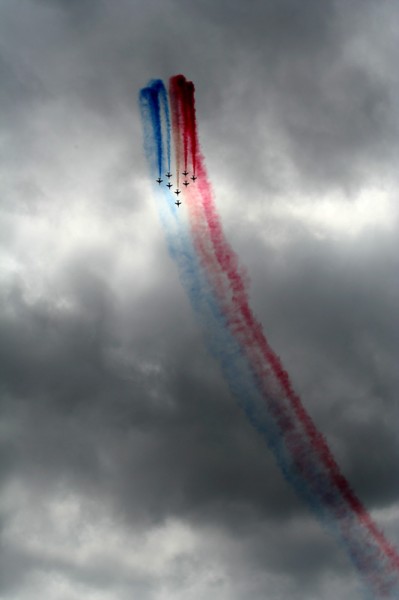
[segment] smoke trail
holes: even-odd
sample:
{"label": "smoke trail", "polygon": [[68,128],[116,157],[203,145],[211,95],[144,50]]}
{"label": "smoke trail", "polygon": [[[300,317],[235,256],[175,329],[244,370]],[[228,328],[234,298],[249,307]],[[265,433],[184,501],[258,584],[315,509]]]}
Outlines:
{"label": "smoke trail", "polygon": [[183,146],[184,165],[185,171],[192,170],[194,175],[196,174],[197,136],[196,136],[194,105],[194,86],[191,82],[187,82],[183,75],[176,75],[170,79],[169,86],[169,91],[174,119],[173,124],[174,136],[177,141],[176,147],[180,148]]}
{"label": "smoke trail", "polygon": [[[166,202],[159,201],[158,205],[161,221],[164,226],[170,254],[177,264],[180,278],[195,311],[208,335],[206,341],[209,350],[219,361],[222,371],[231,391],[253,425],[264,437],[269,447],[273,452],[285,478],[296,486],[303,497],[318,515],[320,519],[326,518],[325,507],[316,501],[314,496],[301,479],[296,460],[292,453],[288,453],[286,445],[279,428],[266,410],[262,395],[256,382],[256,375],[242,348],[230,330],[225,316],[221,310],[221,299],[215,297],[213,288],[214,282],[209,279],[209,270],[199,263],[202,259],[194,249],[188,234],[186,225],[175,211],[165,211]],[[152,127],[144,110],[142,117],[148,121],[143,123],[145,132]],[[156,195],[161,201],[164,194],[160,193],[161,188],[155,186]],[[153,148],[149,152],[149,158],[157,147],[155,143]],[[148,145],[145,150],[148,156]],[[152,121],[157,122],[158,118]]]}
{"label": "smoke trail", "polygon": [[186,166],[187,158],[187,137],[181,134],[184,130],[184,104],[182,100],[182,93],[184,93],[184,81],[178,78],[171,78],[169,85],[169,96],[171,103],[172,126],[175,154],[176,178],[177,188],[179,188],[180,173],[182,161]]}
{"label": "smoke trail", "polygon": [[[338,482],[332,475],[337,467],[324,440],[319,444],[321,437],[293,391],[287,375],[278,359],[268,346],[260,325],[255,319],[250,309],[244,285],[239,273],[237,259],[225,241],[214,205],[197,139],[193,84],[184,85],[185,79],[180,75],[175,85],[171,81],[172,118],[175,144],[180,152],[186,138],[189,149],[196,154],[192,159],[193,169],[199,166],[200,184],[186,194],[192,230],[191,234],[195,249],[187,235],[186,226],[174,210],[168,212],[173,218],[163,219],[170,252],[177,263],[181,279],[197,314],[210,335],[208,345],[221,364],[222,370],[231,389],[254,426],[262,433],[273,452],[284,475],[333,533],[342,540],[353,561],[370,586],[380,597],[393,598],[397,584],[396,553],[377,529],[359,502],[353,506],[345,496],[345,484],[349,487],[338,469]],[[156,162],[152,158],[159,145],[156,141],[158,119],[142,110],[145,138],[152,125],[154,141],[153,148],[149,153],[146,142],[146,151],[151,166]],[[378,543],[377,548],[363,526],[372,523],[369,529]],[[383,556],[390,559],[390,566]]]}
{"label": "smoke trail", "polygon": [[[198,160],[200,164],[201,176],[199,181],[206,215],[215,252],[221,267],[228,274],[236,303],[239,307],[247,326],[252,330],[254,337],[262,352],[265,359],[271,366],[287,397],[290,401],[307,434],[316,448],[333,477],[334,481],[353,510],[357,512],[371,532],[381,544],[387,554],[392,557],[395,568],[399,568],[399,557],[394,549],[390,546],[377,529],[359,500],[351,489],[349,483],[343,476],[325,440],[306,411],[300,399],[293,390],[288,374],[284,369],[279,359],[271,349],[263,333],[261,325],[257,322],[249,306],[246,289],[238,270],[238,260],[225,239],[213,201],[210,187],[204,167],[202,155],[198,153]],[[195,115],[194,95],[192,95],[192,104],[193,124],[189,136],[197,140],[197,133]],[[194,92],[193,82],[188,82],[190,89]]]}
{"label": "smoke trail", "polygon": [[190,146],[191,153],[192,169],[195,176],[196,174],[197,145],[197,131],[196,126],[195,103],[195,98],[194,94],[195,90],[193,82],[187,80],[186,85],[186,94],[185,92],[187,106],[186,110],[187,130],[186,134],[188,138]]}
{"label": "smoke trail", "polygon": [[[179,217],[175,209],[171,207],[169,202],[165,203],[161,201],[158,205],[161,219],[167,237],[169,252],[178,265],[180,276],[196,312],[214,334],[206,340],[213,354],[218,356],[222,363],[222,369],[228,373],[227,377],[234,394],[241,398],[248,394],[250,388],[241,383],[245,380],[251,380],[251,375],[245,376],[245,369],[248,370],[248,366],[244,365],[237,369],[233,365],[242,359],[242,350],[226,328],[225,318],[220,312],[218,303],[213,296],[212,290],[207,279],[203,274],[185,224]],[[151,171],[161,158],[153,159],[157,152],[162,153],[157,137],[161,117],[159,113],[159,102],[154,102],[152,93],[154,89],[150,83],[148,88],[144,88],[140,94],[140,104],[145,136],[145,149]],[[168,198],[168,194],[157,186],[153,186],[158,198]],[[151,98],[151,107],[156,107],[155,112],[148,112],[148,98]],[[260,429],[259,422],[252,414],[253,423]],[[274,446],[279,444],[279,438],[276,437]],[[251,394],[256,395],[257,391],[252,390]],[[164,206],[169,206],[167,211]]]}
{"label": "smoke trail", "polygon": [[[399,565],[397,552],[387,541],[375,525],[341,473],[324,439],[305,410],[298,396],[294,393],[289,379],[278,358],[269,347],[259,323],[257,323],[250,309],[244,284],[238,270],[236,257],[224,239],[219,220],[214,207],[210,189],[198,143],[195,118],[194,87],[191,81],[184,86],[185,79],[181,75],[171,79],[171,101],[180,117],[176,120],[177,128],[185,128],[183,132],[179,131],[180,136],[190,140],[190,147],[196,152],[192,163],[199,166],[199,194],[204,210],[204,216],[217,261],[221,270],[228,278],[232,299],[231,307],[225,305],[222,310],[229,315],[229,325],[240,338],[243,345],[247,347],[248,357],[257,368],[264,387],[263,391],[267,395],[271,390],[270,373],[259,365],[259,352],[272,370],[275,378],[280,386],[280,398],[286,398],[294,411],[296,422],[269,402],[269,406],[277,420],[283,423],[282,431],[290,450],[305,458],[300,465],[302,476],[310,480],[313,489],[330,509],[335,518],[340,520],[340,526],[350,554],[356,565],[378,590],[386,595],[388,589],[395,581],[388,586],[388,571],[397,571]],[[193,238],[196,242],[196,249],[199,254],[205,256],[204,243],[198,234],[204,237],[204,223],[199,219],[198,197],[189,201],[189,207],[195,206],[196,210],[191,213]],[[359,553],[359,545],[353,537],[353,528],[356,526],[348,509],[354,513],[361,524],[366,527],[378,546],[369,549],[368,539],[364,540],[365,545]],[[310,464],[315,459],[309,453],[316,452],[318,462],[323,463],[327,470],[323,475],[323,487],[312,482],[316,473],[320,481],[320,465]],[[376,563],[383,561],[382,554],[390,561],[385,566],[385,580],[378,572],[382,570]],[[218,281],[213,283],[220,288],[219,299],[225,294],[226,283],[222,284]],[[180,108],[183,102],[189,102],[191,107],[184,109]],[[208,271],[216,269],[209,261]],[[363,537],[362,532],[357,531],[355,535]],[[301,424],[301,432],[297,430],[297,424]],[[370,567],[370,562],[374,562],[374,571]],[[191,116],[182,119],[181,114]],[[193,195],[190,189],[188,198]],[[311,448],[304,448],[310,443]],[[302,439],[305,432],[306,440]]]}
{"label": "smoke trail", "polygon": [[[160,119],[159,117],[160,122],[164,124],[164,130],[165,134],[161,139],[166,139],[166,156],[167,166],[168,172],[170,172],[171,164],[171,124],[170,119],[168,97],[166,89],[162,81],[156,81],[155,89],[153,85],[154,92],[158,94],[159,99]],[[162,150],[162,156],[165,156],[165,150],[162,143],[163,152]]]}
{"label": "smoke trail", "polygon": [[[146,151],[150,151],[150,158],[152,166],[155,159],[157,166],[157,174],[160,179],[163,169],[164,154],[163,153],[162,130],[160,116],[159,95],[159,91],[163,86],[162,80],[153,80],[147,87],[142,89],[140,93],[140,106],[143,120],[146,128],[145,133],[145,137]],[[155,142],[154,146],[151,142],[151,133]]]}
{"label": "smoke trail", "polygon": [[[329,512],[332,518],[338,522],[346,548],[355,564],[372,587],[383,597],[392,597],[381,591],[397,583],[396,576],[388,587],[389,571],[396,570],[397,557],[395,553],[375,526],[370,528],[371,519],[359,503],[348,502],[342,491],[348,493],[349,486],[341,474],[337,483],[337,472],[331,477],[331,468],[326,470],[324,456],[320,456],[319,448],[315,448],[314,440],[309,436],[296,412],[288,410],[285,401],[288,396],[276,387],[270,373],[260,361],[260,354],[246,322],[245,313],[242,306],[237,307],[233,291],[232,303],[224,302],[222,311],[227,315],[228,325],[246,352],[249,361],[253,366],[259,387],[267,404],[268,409],[277,422],[288,449],[296,459],[296,466],[301,475],[301,481],[298,487],[298,479],[291,481],[303,497],[303,485],[305,481],[314,498],[311,504],[313,510],[317,501]],[[370,540],[358,526],[366,525],[377,544],[370,545]],[[205,252],[198,242],[195,247],[199,254]],[[349,488],[350,500],[355,496]],[[327,526],[331,528],[331,519],[327,520]],[[191,206],[192,202],[188,200],[188,205]],[[216,286],[221,285],[215,281]]]}

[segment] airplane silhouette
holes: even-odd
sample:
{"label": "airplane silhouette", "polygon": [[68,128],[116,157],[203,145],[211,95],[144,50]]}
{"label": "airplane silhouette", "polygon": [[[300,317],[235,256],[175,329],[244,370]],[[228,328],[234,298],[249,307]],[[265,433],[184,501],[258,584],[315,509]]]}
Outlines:
{"label": "airplane silhouette", "polygon": [[181,173],[185,176],[189,175],[188,174],[188,172],[185,170],[185,171]]}
{"label": "airplane silhouette", "polygon": [[183,184],[184,185],[187,187],[190,183],[188,181],[184,181]]}
{"label": "airplane silhouette", "polygon": [[177,201],[175,203],[178,207],[182,204],[177,198]]}
{"label": "airplane silhouette", "polygon": [[197,178],[194,174],[191,178],[194,182]]}
{"label": "airplane silhouette", "polygon": [[165,185],[170,189],[170,188],[174,186],[169,182],[167,182],[169,183]]}
{"label": "airplane silhouette", "polygon": [[165,176],[169,178],[173,176],[172,175],[168,170],[168,173],[164,174],[167,175]]}
{"label": "airplane silhouette", "polygon": [[163,181],[160,177],[157,179],[156,180],[158,183],[159,184]]}
{"label": "airplane silhouette", "polygon": [[177,196],[182,192],[178,189],[176,189],[176,191],[174,192]]}

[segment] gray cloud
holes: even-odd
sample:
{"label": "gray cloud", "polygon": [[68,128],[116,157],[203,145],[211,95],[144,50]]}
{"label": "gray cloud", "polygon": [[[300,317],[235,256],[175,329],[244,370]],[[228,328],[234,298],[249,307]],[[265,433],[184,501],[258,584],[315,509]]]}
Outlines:
{"label": "gray cloud", "polygon": [[[274,348],[281,357],[297,389],[362,501],[379,515],[389,537],[398,540],[396,467],[398,459],[397,423],[397,211],[394,204],[397,144],[395,33],[389,23],[398,16],[396,8],[384,3],[332,2],[205,2],[53,2],[25,0],[17,8],[10,3],[1,7],[1,203],[0,222],[2,245],[0,334],[1,436],[0,482],[1,592],[4,598],[68,600],[97,593],[102,598],[204,598],[315,598],[357,597],[362,591],[343,551],[319,527],[283,479],[265,445],[239,410],[206,346],[167,251],[148,182],[137,103],[138,90],[150,79],[183,72],[196,83],[200,134],[227,233],[251,277],[251,301]],[[356,234],[349,234],[346,220],[314,226],[313,217],[324,200],[334,204],[333,218],[358,206],[363,194],[373,194],[376,188],[390,198],[386,208],[379,195]]]}

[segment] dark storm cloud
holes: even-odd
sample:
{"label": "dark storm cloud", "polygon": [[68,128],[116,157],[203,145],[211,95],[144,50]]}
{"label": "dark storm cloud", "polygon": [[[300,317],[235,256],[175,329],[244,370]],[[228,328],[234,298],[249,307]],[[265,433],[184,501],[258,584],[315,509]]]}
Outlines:
{"label": "dark storm cloud", "polygon": [[[343,568],[332,541],[310,537],[305,528],[293,546],[289,527],[275,539],[272,548],[266,542],[273,528],[296,516],[304,515],[304,509],[285,485],[262,441],[245,422],[229,396],[212,361],[200,350],[189,360],[190,349],[202,344],[196,333],[187,329],[184,337],[176,335],[186,311],[180,304],[171,312],[165,297],[154,300],[155,290],[141,300],[141,308],[131,305],[132,314],[147,305],[158,342],[148,348],[148,331],[137,323],[128,345],[124,345],[115,333],[120,310],[107,285],[86,268],[71,267],[60,279],[73,282],[64,284],[75,307],[71,315],[43,301],[27,306],[19,289],[12,290],[14,316],[2,319],[2,338],[5,342],[2,353],[3,415],[13,423],[5,454],[13,456],[12,468],[23,475],[33,489],[61,479],[65,485],[108,501],[117,514],[122,510],[130,522],[141,528],[173,516],[226,529],[230,535],[240,538],[249,555],[255,554],[260,568],[271,568],[310,583],[317,572],[321,578],[324,569]],[[334,414],[334,425],[329,426],[345,445],[343,465],[368,505],[389,503],[398,495],[389,478],[396,459],[392,425],[376,422],[377,412],[363,435],[359,420],[339,412]],[[327,361],[340,365],[342,345],[331,346],[328,356],[322,346],[317,347],[317,322],[310,318],[299,335],[298,328],[304,325],[294,317],[308,319],[306,307],[318,305],[311,297],[315,292],[313,285],[300,286],[293,275],[282,281],[278,273],[268,273],[268,289],[257,297],[267,298],[274,319],[281,309],[290,316],[287,327],[292,338],[285,342],[282,332],[282,355],[296,353],[295,340],[300,340],[314,364],[313,353],[317,352]],[[315,258],[312,268],[321,290],[328,288],[331,269],[326,274],[320,252],[311,252]],[[333,383],[318,412],[323,431],[328,427],[323,406],[339,406],[341,400]],[[349,376],[356,385],[364,385],[364,369],[357,366],[353,355]],[[364,441],[379,449],[374,463],[364,457]],[[168,310],[165,338],[159,337],[161,321],[158,314]],[[264,522],[265,534],[261,553],[261,534],[255,541],[250,534]],[[282,297],[301,306],[274,306]],[[332,338],[338,322],[336,316],[327,335]],[[306,546],[306,557],[300,564],[295,556],[301,553]],[[362,399],[373,410],[372,397]],[[69,567],[58,564],[61,570],[70,574]],[[355,336],[356,322],[347,336]],[[355,289],[348,284],[347,296]],[[317,389],[315,402],[321,401]],[[82,572],[77,579],[90,576]],[[3,477],[13,473],[8,468]]]}
{"label": "dark storm cloud", "polygon": [[[389,72],[380,71],[373,61],[360,51],[356,53],[351,46],[352,39],[367,35],[368,20],[356,22],[353,16],[356,12],[355,6],[341,3],[283,3],[253,3],[257,10],[247,12],[244,8],[231,11],[230,5],[216,4],[217,8],[210,13],[220,19],[220,33],[225,39],[225,45],[243,67],[238,78],[233,65],[223,77],[223,85],[227,87],[223,100],[229,103],[229,111],[218,131],[220,140],[228,138],[230,145],[240,149],[241,165],[244,171],[252,171],[254,167],[267,175],[266,183],[274,187],[279,180],[279,171],[270,171],[263,163],[273,162],[273,145],[278,153],[280,137],[284,140],[286,153],[278,169],[284,172],[284,160],[298,171],[305,189],[315,184],[322,190],[325,185],[351,187],[371,179],[376,168],[387,168],[392,171],[397,149],[397,120],[396,101],[397,85]],[[269,155],[263,155],[265,145],[271,146]],[[381,52],[381,46],[376,39],[376,53]],[[387,59],[393,62],[392,47]],[[227,25],[227,15],[232,18],[231,24]],[[347,20],[354,26],[352,30],[347,24]],[[218,105],[218,111],[223,110],[223,105]],[[226,14],[226,27],[222,24]],[[217,128],[216,117],[212,125]],[[234,178],[234,166],[230,175]],[[266,108],[268,118],[263,115]]]}
{"label": "dark storm cloud", "polygon": [[[201,518],[209,512],[220,520],[226,504],[248,505],[249,510],[276,516],[294,508],[302,510],[282,483],[272,462],[249,426],[242,427],[242,415],[232,404],[213,362],[202,352],[187,361],[188,346],[200,347],[201,339],[192,332],[188,341],[176,335],[177,321],[181,321],[182,306],[169,315],[169,324],[163,341],[161,330],[156,327],[157,314],[164,312],[165,296],[151,305],[151,298],[144,299],[158,340],[148,349],[148,331],[142,323],[125,346],[115,333],[117,316],[107,287],[85,270],[84,278],[69,297],[76,306],[70,314],[43,301],[28,306],[19,289],[12,289],[14,316],[3,318],[1,325],[2,355],[3,414],[18,408],[19,414],[30,414],[16,437],[10,439],[14,452],[19,448],[21,461],[29,460],[29,471],[47,469],[74,474],[97,485],[101,479],[111,477],[113,487],[118,488],[125,510],[145,509],[157,521],[171,515],[188,514]],[[102,453],[102,435],[107,440],[110,470],[104,472],[97,452]],[[271,490],[265,475],[269,469],[277,482]],[[130,306],[133,312],[140,311],[140,306]],[[127,472],[136,474],[126,479]]]}
{"label": "dark storm cloud", "polygon": [[[251,428],[242,426],[242,415],[233,407],[217,371],[209,360],[195,353],[195,361],[187,361],[190,347],[197,347],[200,341],[191,337],[185,341],[173,338],[178,323],[168,333],[168,346],[173,349],[173,357],[163,356],[158,347],[154,357],[141,350],[140,338],[145,332],[136,332],[131,348],[121,348],[104,326],[104,314],[112,310],[106,289],[86,274],[86,284],[77,288],[75,315],[66,315],[42,302],[28,306],[18,290],[14,290],[14,318],[2,323],[2,337],[4,341],[2,379],[2,414],[8,432],[3,441],[3,458],[12,455],[11,465],[3,471],[3,484],[17,475],[38,495],[46,488],[62,485],[66,489],[100,498],[118,514],[123,511],[132,525],[139,529],[175,516],[240,532],[246,531],[245,524],[260,519],[283,518],[286,511],[302,510],[285,486],[261,443],[254,438]],[[18,580],[18,570],[55,569],[79,582],[83,578],[103,587],[112,585],[112,574],[100,567],[94,574],[84,570],[75,571],[57,559],[15,552],[12,558],[16,576],[2,581],[5,591]],[[166,301],[164,297],[155,307],[157,313]],[[126,354],[129,360],[127,368],[122,359]],[[84,317],[88,305],[91,318]],[[181,313],[173,318],[181,323]],[[11,549],[5,549],[6,562]]]}

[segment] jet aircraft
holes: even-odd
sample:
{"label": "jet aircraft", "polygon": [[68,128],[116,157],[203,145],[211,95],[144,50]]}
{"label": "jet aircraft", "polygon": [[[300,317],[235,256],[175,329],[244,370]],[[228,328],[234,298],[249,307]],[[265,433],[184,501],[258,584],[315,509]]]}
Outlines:
{"label": "jet aircraft", "polygon": [[163,180],[159,177],[160,178],[156,179],[156,183],[157,181],[160,186],[160,184]]}
{"label": "jet aircraft", "polygon": [[194,175],[190,178],[194,181],[197,179],[197,176]]}
{"label": "jet aircraft", "polygon": [[165,185],[170,189],[170,188],[174,186],[169,182],[167,182],[169,183]]}
{"label": "jet aircraft", "polygon": [[177,198],[177,201],[175,203],[178,207],[182,204]]}
{"label": "jet aircraft", "polygon": [[184,181],[183,184],[184,185],[187,187],[190,183],[188,181]]}
{"label": "jet aircraft", "polygon": [[178,196],[181,192],[179,189],[176,189],[174,193]]}
{"label": "jet aircraft", "polygon": [[185,176],[189,175],[188,174],[188,172],[185,170],[185,171],[181,173]]}
{"label": "jet aircraft", "polygon": [[172,175],[168,170],[168,173],[164,174],[167,175],[165,176],[169,178],[173,176]]}

